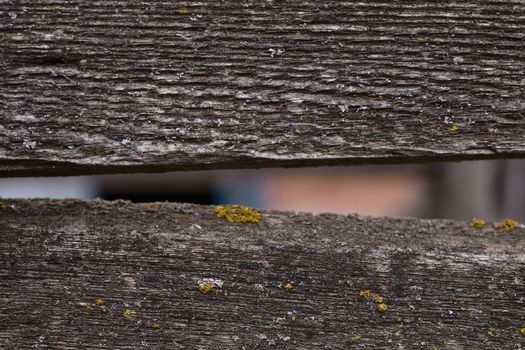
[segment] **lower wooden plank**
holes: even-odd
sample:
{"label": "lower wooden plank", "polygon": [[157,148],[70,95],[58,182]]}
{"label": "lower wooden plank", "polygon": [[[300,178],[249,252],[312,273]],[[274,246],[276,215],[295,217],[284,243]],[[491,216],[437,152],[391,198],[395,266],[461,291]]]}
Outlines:
{"label": "lower wooden plank", "polygon": [[[3,199],[0,211],[0,349],[46,348],[51,349],[147,349],[260,349],[264,348],[335,349],[525,349],[525,336],[519,332],[525,325],[525,229],[519,225],[514,231],[505,231],[492,223],[479,230],[464,222],[391,218],[263,212],[259,223],[231,223],[217,216],[213,207],[178,204],[132,204],[128,202],[87,201],[13,200]],[[380,304],[388,306],[385,312],[379,312]]]}

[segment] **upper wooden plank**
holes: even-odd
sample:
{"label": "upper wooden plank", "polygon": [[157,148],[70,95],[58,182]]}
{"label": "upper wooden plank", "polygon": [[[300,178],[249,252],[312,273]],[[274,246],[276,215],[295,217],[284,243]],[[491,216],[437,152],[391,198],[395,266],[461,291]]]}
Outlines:
{"label": "upper wooden plank", "polygon": [[96,172],[289,165],[312,165],[453,158],[523,157],[525,153],[525,2],[521,0],[494,0],[430,1],[426,0],[352,1],[315,0],[285,1],[113,1],[60,0],[27,2],[0,0],[0,175],[91,173]]}

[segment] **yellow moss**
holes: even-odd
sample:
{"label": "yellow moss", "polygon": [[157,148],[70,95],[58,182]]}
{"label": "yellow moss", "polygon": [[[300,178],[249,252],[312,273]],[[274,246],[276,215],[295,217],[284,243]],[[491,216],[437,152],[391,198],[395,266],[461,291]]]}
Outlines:
{"label": "yellow moss", "polygon": [[417,36],[417,43],[421,44],[425,43],[425,38],[423,36],[419,36],[418,38]]}
{"label": "yellow moss", "polygon": [[460,312],[464,312],[466,311],[465,302],[463,299],[460,299],[458,302],[460,306],[459,310]]}
{"label": "yellow moss", "polygon": [[359,294],[360,296],[361,297],[366,298],[371,297],[373,293],[372,292],[371,290],[361,290]]}
{"label": "yellow moss", "polygon": [[185,9],[180,9],[176,12],[179,14],[184,15],[189,14],[189,10]]}
{"label": "yellow moss", "polygon": [[382,303],[384,302],[384,298],[381,296],[375,296],[373,300],[374,300],[374,302],[378,303]]}
{"label": "yellow moss", "polygon": [[147,207],[156,206],[157,204],[157,202],[141,202],[143,203],[139,203],[137,204],[143,207]]}
{"label": "yellow moss", "polygon": [[355,342],[360,342],[362,340],[362,336],[358,335],[355,335],[357,336],[353,336],[355,337],[353,338]]}
{"label": "yellow moss", "polygon": [[256,336],[260,339],[266,339],[267,337],[265,333],[263,332],[259,332]]}
{"label": "yellow moss", "polygon": [[14,33],[6,33],[0,32],[0,40],[5,39],[3,38],[8,39],[12,39],[14,35],[12,34]]}
{"label": "yellow moss", "polygon": [[376,98],[380,101],[383,101],[384,100],[384,96],[380,95]]}
{"label": "yellow moss", "polygon": [[255,209],[239,205],[232,205],[222,206],[222,205],[215,208],[215,212],[219,218],[224,218],[230,222],[242,222],[259,223],[261,218],[261,214]]}
{"label": "yellow moss", "polygon": [[454,124],[450,127],[449,131],[450,129],[450,132],[454,133],[458,131],[459,128],[458,127],[456,124]]}
{"label": "yellow moss", "polygon": [[0,202],[0,209],[4,209],[7,208],[7,204],[1,201]]}
{"label": "yellow moss", "polygon": [[156,329],[160,329],[161,325],[160,327],[160,323],[153,323],[149,326],[151,326],[151,328]]}
{"label": "yellow moss", "polygon": [[95,310],[94,309],[92,305],[85,305],[84,308],[84,310],[89,311]]}
{"label": "yellow moss", "polygon": [[285,284],[284,284],[283,288],[286,289],[291,289],[293,288],[293,284],[289,282]]}
{"label": "yellow moss", "polygon": [[525,336],[525,327],[521,327],[523,328],[520,328],[520,334]]}
{"label": "yellow moss", "polygon": [[99,298],[100,299],[96,299],[95,304],[99,306],[101,306],[105,305],[105,301],[103,299]]}
{"label": "yellow moss", "polygon": [[293,314],[293,316],[292,314],[290,318],[291,320],[292,321],[296,321],[298,319],[297,315]]}
{"label": "yellow moss", "polygon": [[301,121],[304,121],[305,117],[304,115],[301,115],[297,118]]}
{"label": "yellow moss", "polygon": [[400,332],[399,331],[395,331],[393,334],[393,336],[398,337],[400,336]]}
{"label": "yellow moss", "polygon": [[493,337],[496,335],[494,331],[490,330],[487,332],[488,336]]}
{"label": "yellow moss", "polygon": [[379,312],[383,312],[383,313],[387,311],[388,309],[388,305],[384,303],[382,303],[377,305],[377,309]]}
{"label": "yellow moss", "polygon": [[213,291],[215,287],[215,285],[211,283],[205,283],[200,286],[199,291],[205,294],[209,293]]}
{"label": "yellow moss", "polygon": [[518,222],[514,220],[507,218],[501,221],[499,225],[502,229],[508,232],[511,231],[515,230],[518,224]]}
{"label": "yellow moss", "polygon": [[443,338],[442,341],[443,345],[447,345],[447,343],[446,339]]}
{"label": "yellow moss", "polygon": [[473,219],[471,223],[471,226],[477,229],[483,229],[481,228],[485,227],[486,223],[484,220],[480,219]]}
{"label": "yellow moss", "polygon": [[433,347],[432,350],[440,350],[436,347]]}
{"label": "yellow moss", "polygon": [[132,311],[129,309],[125,309],[122,314],[123,317],[129,320],[130,318],[131,320],[132,315]]}

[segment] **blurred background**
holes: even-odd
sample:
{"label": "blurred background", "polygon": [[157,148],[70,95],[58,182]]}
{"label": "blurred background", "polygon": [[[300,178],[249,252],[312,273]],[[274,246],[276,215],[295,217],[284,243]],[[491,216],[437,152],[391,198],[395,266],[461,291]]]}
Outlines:
{"label": "blurred background", "polygon": [[31,198],[38,197],[61,198],[82,198],[125,199],[137,202],[164,201],[187,202],[205,204],[241,204],[258,208],[320,213],[324,212],[344,214],[354,213],[376,216],[412,216],[424,218],[445,218],[469,220],[475,217],[491,221],[498,221],[506,217],[525,222],[525,160],[491,160],[482,161],[447,162],[415,165],[397,165],[275,169],[202,171],[169,173],[45,178],[34,178],[0,179],[0,198]]}

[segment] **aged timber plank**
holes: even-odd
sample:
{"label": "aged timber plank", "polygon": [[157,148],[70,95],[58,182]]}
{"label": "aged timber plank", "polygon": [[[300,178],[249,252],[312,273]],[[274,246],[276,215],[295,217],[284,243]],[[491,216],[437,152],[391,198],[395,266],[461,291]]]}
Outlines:
{"label": "aged timber plank", "polygon": [[[4,206],[0,211],[0,349],[46,348],[59,349],[134,349],[138,348],[239,349],[270,348],[335,349],[524,349],[525,337],[519,330],[525,326],[525,229],[522,225],[512,232],[504,232],[490,224],[478,231],[465,222],[426,220],[263,212],[260,223],[231,223],[217,217],[211,207],[182,204],[131,204],[127,202],[92,201],[3,200]],[[389,309],[383,313],[378,311],[373,296],[381,296]],[[214,287],[205,294],[199,290],[206,277]],[[360,292],[369,289],[374,293],[371,298],[360,297]]]}
{"label": "aged timber plank", "polygon": [[0,176],[139,171],[232,167],[288,166],[444,159],[523,157],[525,153],[525,2],[521,0],[450,0],[437,2],[425,0],[353,1],[316,0],[286,1],[89,1],[83,0],[21,1],[0,0]]}

